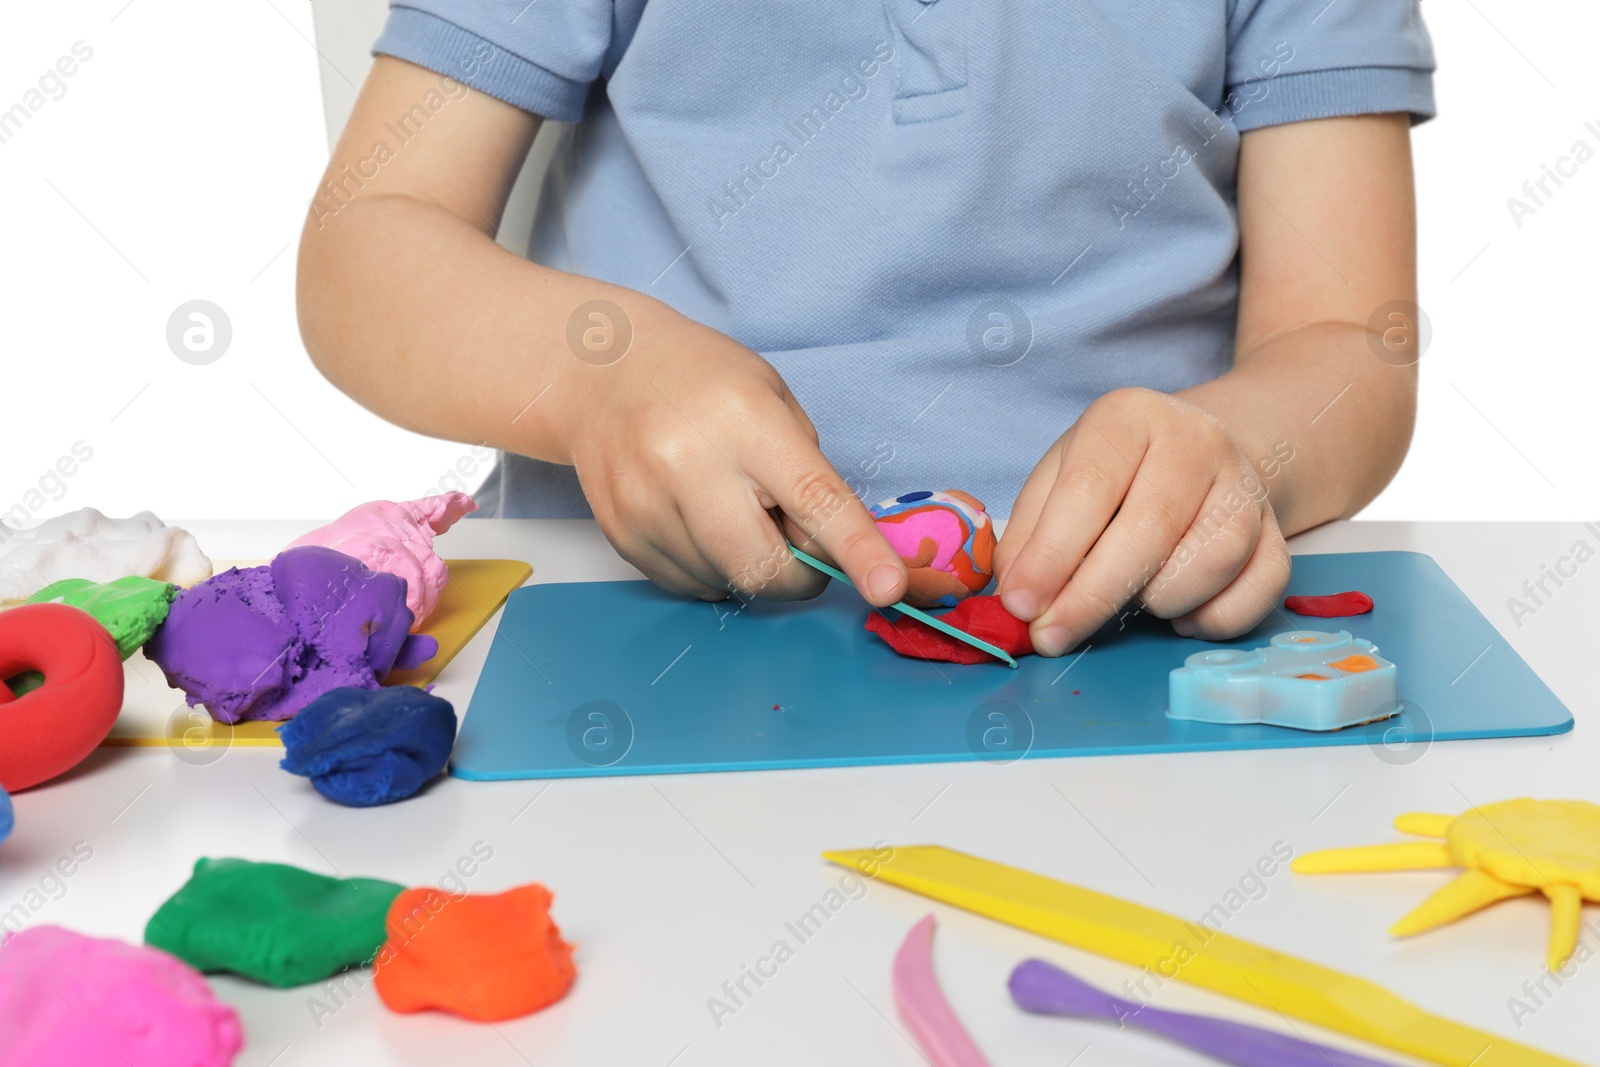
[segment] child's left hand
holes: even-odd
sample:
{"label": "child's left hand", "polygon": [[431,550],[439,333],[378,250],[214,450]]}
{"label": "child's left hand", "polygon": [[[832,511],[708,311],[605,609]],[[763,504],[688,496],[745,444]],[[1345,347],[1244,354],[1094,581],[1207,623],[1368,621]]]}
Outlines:
{"label": "child's left hand", "polygon": [[995,564],[1004,607],[1028,623],[1035,649],[1050,657],[1073,649],[1135,599],[1154,615],[1172,620],[1177,634],[1217,640],[1239,635],[1257,624],[1283,595],[1290,573],[1290,557],[1263,482],[1223,422],[1180,398],[1145,389],[1127,388],[1103,395],[1054,443],[1024,484],[998,548]]}

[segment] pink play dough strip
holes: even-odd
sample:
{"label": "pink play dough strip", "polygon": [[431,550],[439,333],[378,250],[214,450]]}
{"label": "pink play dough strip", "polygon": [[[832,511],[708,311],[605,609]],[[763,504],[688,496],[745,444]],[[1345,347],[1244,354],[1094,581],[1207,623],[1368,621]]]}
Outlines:
{"label": "pink play dough strip", "polygon": [[934,1067],[989,1067],[989,1063],[970,1038],[942,993],[932,966],[931,947],[935,916],[928,914],[910,930],[895,956],[892,982],[898,1011]]}

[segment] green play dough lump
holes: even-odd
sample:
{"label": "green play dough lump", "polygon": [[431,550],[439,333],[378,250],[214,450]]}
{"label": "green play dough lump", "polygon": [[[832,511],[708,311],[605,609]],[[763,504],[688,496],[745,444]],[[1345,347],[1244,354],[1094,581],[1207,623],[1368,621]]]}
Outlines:
{"label": "green play dough lump", "polygon": [[145,941],[206,973],[229,972],[282,988],[320,981],[346,968],[370,963],[385,941],[385,914],[403,886],[370,878],[332,878],[287,865],[230,858],[200,858],[189,881],[159,908],[146,926]]}
{"label": "green play dough lump", "polygon": [[165,620],[177,589],[173,584],[141,576],[128,576],[105,583],[97,583],[84,579],[65,579],[48,585],[27,599],[26,604],[57,602],[88,612],[109,632],[124,660],[142,646]]}
{"label": "green play dough lump", "polygon": [[[27,604],[55,602],[78,608],[91,615],[110,633],[123,659],[127,658],[147,641],[165,620],[176,591],[175,585],[141,576],[129,576],[102,584],[83,579],[66,579],[50,584],[26,600]],[[43,675],[36,671],[24,671],[4,683],[19,697],[43,685]]]}

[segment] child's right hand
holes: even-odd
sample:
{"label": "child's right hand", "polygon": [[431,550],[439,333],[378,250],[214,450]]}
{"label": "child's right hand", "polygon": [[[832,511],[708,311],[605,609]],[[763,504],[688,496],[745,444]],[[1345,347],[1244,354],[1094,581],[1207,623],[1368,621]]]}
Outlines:
{"label": "child's right hand", "polygon": [[557,375],[548,402],[591,507],[605,535],[621,555],[663,588],[712,601],[728,596],[797,599],[817,595],[826,580],[788,553],[785,538],[805,551],[836,563],[870,602],[883,607],[902,598],[908,581],[905,566],[877,530],[870,514],[820,451],[814,427],[777,372],[760,356],[726,336],[653,302],[634,304],[632,346],[617,362],[596,366],[574,358]]}
{"label": "child's right hand", "polygon": [[[709,599],[753,595],[778,600],[816,595],[825,581],[786,551],[785,539],[838,565],[876,606],[894,603],[906,589],[906,571],[863,507],[818,449],[816,432],[777,373],[753,351],[638,292],[530,263],[494,244],[508,196],[541,121],[535,115],[400,59],[377,57],[308,215],[299,258],[298,308],[308,352],[328,377],[370,409],[416,431],[574,465],[602,529],[621,555],[667,589]],[[634,339],[619,359],[599,366],[579,358],[567,324],[595,300],[604,300],[628,315]],[[374,164],[371,146],[392,136],[390,122],[433,92],[450,100],[402,150]]]}

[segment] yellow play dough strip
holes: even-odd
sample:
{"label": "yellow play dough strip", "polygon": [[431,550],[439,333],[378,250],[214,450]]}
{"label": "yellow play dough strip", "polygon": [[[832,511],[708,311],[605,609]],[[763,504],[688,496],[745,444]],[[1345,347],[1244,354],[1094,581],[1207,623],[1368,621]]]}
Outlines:
{"label": "yellow play dough strip", "polygon": [[1544,891],[1552,904],[1551,927],[1547,957],[1547,965],[1550,971],[1558,971],[1576,948],[1581,930],[1583,895],[1577,887],[1565,884],[1557,884],[1547,887]]}
{"label": "yellow play dough strip", "polygon": [[1468,870],[1439,889],[1391,927],[1389,933],[1398,936],[1411,936],[1456,920],[1499,901],[1533,893],[1535,889],[1502,882],[1480,871]]}
{"label": "yellow play dough strip", "polygon": [[1457,865],[1444,844],[1436,842],[1404,842],[1400,843],[1321,850],[1300,855],[1292,861],[1291,868],[1294,872],[1304,874],[1381,872],[1453,867]]}
{"label": "yellow play dough strip", "polygon": [[1159,911],[1019,869],[939,847],[919,846],[888,849],[824,852],[824,858],[889,883],[1034,933],[1146,969],[1159,979],[1177,979],[1448,1067],[1581,1067],[1575,1063],[1430,1014],[1373,983],[1233,937],[1206,929]]}
{"label": "yellow play dough strip", "polygon": [[1398,816],[1394,823],[1395,828],[1401,832],[1418,836],[1445,838],[1450,824],[1456,816],[1431,813],[1409,813]]}

